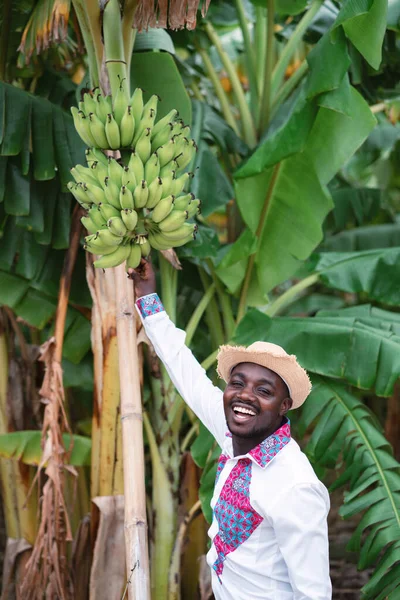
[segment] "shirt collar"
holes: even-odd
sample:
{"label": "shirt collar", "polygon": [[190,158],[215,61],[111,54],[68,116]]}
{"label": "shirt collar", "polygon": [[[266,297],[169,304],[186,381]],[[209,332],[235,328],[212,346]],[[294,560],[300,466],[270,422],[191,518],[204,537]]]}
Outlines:
{"label": "shirt collar", "polygon": [[[255,447],[246,455],[252,458],[261,468],[265,468],[269,463],[291,439],[290,421],[286,416],[281,427]],[[232,438],[232,434],[228,431],[225,435],[229,438]],[[230,442],[230,447],[232,444],[231,439]]]}

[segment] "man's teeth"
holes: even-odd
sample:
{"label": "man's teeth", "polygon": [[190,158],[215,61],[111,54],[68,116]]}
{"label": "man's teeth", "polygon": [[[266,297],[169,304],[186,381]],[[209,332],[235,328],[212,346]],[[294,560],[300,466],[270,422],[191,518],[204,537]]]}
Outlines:
{"label": "man's teeth", "polygon": [[245,414],[248,414],[255,417],[256,413],[250,409],[245,408],[243,407],[235,406],[233,409],[235,413],[237,412]]}

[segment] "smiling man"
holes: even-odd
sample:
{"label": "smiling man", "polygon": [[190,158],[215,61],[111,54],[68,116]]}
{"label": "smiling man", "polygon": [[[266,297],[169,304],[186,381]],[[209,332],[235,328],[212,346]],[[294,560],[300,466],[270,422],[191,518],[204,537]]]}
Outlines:
{"label": "smiling man", "polygon": [[150,263],[143,260],[140,269],[130,272],[135,284],[136,304],[148,336],[181,396],[213,435],[222,449],[218,465],[214,492],[212,500],[213,520],[209,532],[212,544],[207,556],[212,575],[213,590],[216,600],[331,600],[331,585],[329,575],[327,516],[329,509],[329,496],[324,486],[317,478],[308,460],[291,436],[290,423],[286,415],[289,410],[298,408],[306,399],[312,388],[306,372],[298,363],[296,357],[289,355],[278,345],[259,341],[248,347],[221,346],[218,356],[218,374],[226,383],[225,392],[215,387],[185,344],[185,333],[177,328],[168,317],[156,292],[154,272]]}

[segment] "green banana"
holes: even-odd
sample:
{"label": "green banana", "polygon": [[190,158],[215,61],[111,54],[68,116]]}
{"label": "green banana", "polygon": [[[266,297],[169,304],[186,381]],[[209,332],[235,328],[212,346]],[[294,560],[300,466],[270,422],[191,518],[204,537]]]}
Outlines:
{"label": "green banana", "polygon": [[174,120],[178,114],[178,112],[176,109],[172,109],[169,113],[162,118],[156,123],[155,124],[152,131],[152,138],[155,139],[158,134],[167,127],[168,124],[174,121]]}
{"label": "green banana", "polygon": [[108,229],[102,229],[97,232],[97,238],[91,242],[92,245],[96,246],[96,240],[99,240],[99,244],[110,246],[116,246],[122,243],[122,237],[117,236]]}
{"label": "green banana", "polygon": [[96,98],[96,110],[94,111],[102,123],[105,124],[107,117],[107,116],[110,112],[108,103],[105,98],[102,94],[98,94]]}
{"label": "green banana", "polygon": [[171,161],[164,165],[160,170],[160,177],[163,178],[170,176],[175,179],[175,173],[177,165],[176,164],[175,160],[171,160]]}
{"label": "green banana", "polygon": [[147,182],[149,184],[155,179],[159,176],[160,168],[160,164],[157,153],[153,153],[148,160],[145,165],[144,170],[144,178]]}
{"label": "green banana", "polygon": [[192,218],[193,217],[197,214],[201,214],[201,203],[199,199],[193,199],[190,203],[187,209],[188,215],[188,219]]}
{"label": "green banana", "polygon": [[115,246],[100,246],[96,247],[89,243],[85,243],[83,247],[85,250],[93,254],[99,255],[103,255],[112,254],[115,250]]}
{"label": "green banana", "polygon": [[111,113],[107,115],[105,127],[105,132],[108,143],[108,147],[112,149],[112,150],[116,150],[120,148],[121,144],[120,131],[119,126],[117,122]]}
{"label": "green banana", "polygon": [[[106,226],[106,224],[107,218],[104,218],[102,213],[101,210],[101,204],[100,206],[94,205],[89,209],[88,214],[88,215],[96,226],[98,230],[99,229],[105,226]],[[105,205],[108,206],[110,205]]]}
{"label": "green banana", "polygon": [[89,123],[90,130],[95,142],[93,145],[99,148],[108,149],[108,143],[107,138],[105,133],[105,129],[104,125],[97,115],[96,113],[90,113],[89,116],[90,125]]}
{"label": "green banana", "polygon": [[100,185],[96,176],[92,169],[84,166],[80,164],[78,164],[70,170],[71,173],[76,181],[78,182],[77,180],[79,177],[81,182],[88,183],[92,183],[100,188]]}
{"label": "green banana", "polygon": [[177,228],[173,230],[169,231],[165,231],[159,232],[165,240],[168,240],[173,242],[178,241],[194,233],[196,227],[194,224],[186,223],[185,222]]}
{"label": "green banana", "polygon": [[173,243],[173,247],[179,247],[191,242],[195,239],[195,234],[194,232],[190,232],[186,238],[183,238],[178,241],[174,241]]}
{"label": "green banana", "polygon": [[92,161],[99,161],[97,162],[104,164],[106,167],[108,164],[108,160],[104,153],[100,150],[96,148],[87,148],[85,152],[86,154],[86,159],[89,165]]}
{"label": "green banana", "polygon": [[175,141],[172,137],[165,145],[158,148],[157,153],[159,160],[161,168],[168,164],[174,157],[176,153],[176,145]]}
{"label": "green banana", "polygon": [[78,110],[76,107],[71,107],[71,112],[73,117],[74,123],[75,128],[81,138],[86,145],[90,146],[95,145],[93,136],[92,136],[89,128],[89,124],[83,112]]}
{"label": "green banana", "polygon": [[106,198],[109,204],[120,210],[121,207],[119,202],[120,188],[110,177],[105,177],[105,187],[104,189]]}
{"label": "green banana", "polygon": [[70,182],[67,185],[68,190],[69,190],[81,206],[86,209],[90,208],[91,201],[82,185],[82,184]]}
{"label": "green banana", "polygon": [[174,177],[176,172],[172,171],[167,175],[163,177],[162,178],[163,187],[162,192],[162,198],[164,198],[170,195],[171,195]]}
{"label": "green banana", "polygon": [[184,147],[179,157],[176,157],[177,167],[177,171],[181,171],[191,162],[195,155],[197,151],[197,146],[194,141],[195,140],[190,140],[189,144]]}
{"label": "green banana", "polygon": [[114,217],[119,217],[120,215],[120,210],[119,210],[115,207],[107,203],[101,203],[98,207],[100,213],[105,222]]}
{"label": "green banana", "polygon": [[151,111],[151,110],[157,113],[158,102],[162,100],[160,98],[157,94],[153,94],[143,107],[143,114],[147,111]]}
{"label": "green banana", "polygon": [[148,237],[150,245],[157,250],[166,250],[172,248],[172,244],[170,242],[163,240],[165,239],[160,238],[160,234],[154,233],[149,233],[149,237]]}
{"label": "green banana", "polygon": [[187,172],[178,177],[175,178],[172,183],[172,188],[171,193],[176,196],[178,196],[183,190],[187,182],[188,182],[190,178],[194,176],[194,174],[190,172]]}
{"label": "green banana", "polygon": [[81,222],[86,229],[90,234],[94,234],[97,232],[98,228],[93,222],[90,218],[89,216],[82,216],[81,218]]}
{"label": "green banana", "polygon": [[141,160],[144,165],[149,158],[151,153],[151,129],[149,128],[144,129],[136,143],[135,147],[135,151]]}
{"label": "green banana", "polygon": [[108,170],[106,166],[101,162],[95,161],[93,161],[90,167],[100,185],[103,185],[104,180],[107,175],[108,177]]}
{"label": "green banana", "polygon": [[135,207],[133,195],[131,191],[126,186],[122,186],[120,190],[119,199],[120,205],[122,209],[134,209]]}
{"label": "green banana", "polygon": [[145,207],[149,196],[149,191],[146,180],[143,179],[136,187],[133,193],[134,205],[135,208],[138,209]]}
{"label": "green banana", "polygon": [[132,108],[132,114],[136,125],[139,123],[142,117],[144,104],[143,103],[143,90],[140,88],[136,88],[133,93],[133,94],[129,103]]}
{"label": "green banana", "polygon": [[110,218],[107,222],[107,226],[111,232],[115,235],[122,237],[126,235],[127,229],[124,223],[120,217],[118,216],[119,217],[114,217]]}
{"label": "green banana", "polygon": [[132,209],[123,209],[121,212],[121,216],[122,220],[126,227],[129,231],[133,231],[135,228],[137,224],[138,220],[138,215],[136,211]]}
{"label": "green banana", "polygon": [[135,174],[136,182],[139,181],[143,180],[144,176],[144,167],[143,162],[137,153],[135,151],[131,153],[130,159],[128,165],[129,170]]}
{"label": "green banana", "polygon": [[135,121],[132,112],[132,106],[127,106],[123,116],[121,120],[120,128],[121,138],[121,147],[129,147],[132,143],[135,130]]}
{"label": "green banana", "polygon": [[86,189],[87,193],[91,200],[93,202],[98,205],[98,204],[106,202],[106,199],[104,191],[99,187],[98,186],[88,182],[87,184],[86,182]]}
{"label": "green banana", "polygon": [[123,167],[119,164],[117,160],[111,157],[109,158],[108,167],[108,172],[107,174],[113,182],[119,186],[123,185],[122,184],[122,179],[124,172],[124,171]]}
{"label": "green banana", "polygon": [[85,93],[83,97],[83,101],[85,109],[84,111],[87,116],[90,112],[95,112],[97,104],[95,100],[90,93]]}
{"label": "green banana", "polygon": [[94,266],[97,268],[106,268],[115,267],[121,264],[128,258],[130,251],[130,245],[124,245],[119,247],[111,254],[102,256],[102,257],[94,262]]}
{"label": "green banana", "polygon": [[124,166],[126,167],[123,167],[123,172],[121,180],[121,184],[126,186],[133,193],[134,190],[137,184],[136,182],[136,178],[134,172],[128,167]]}
{"label": "green banana", "polygon": [[146,209],[153,209],[158,203],[161,199],[163,190],[163,182],[159,176],[158,178],[154,179],[149,186],[149,191],[148,198],[146,204]]}
{"label": "green banana", "polygon": [[146,239],[144,239],[144,240],[140,245],[141,256],[145,258],[150,254],[151,250],[151,246],[148,240]]}
{"label": "green banana", "polygon": [[130,246],[130,251],[127,260],[126,265],[126,269],[131,268],[135,269],[139,266],[142,256],[141,250],[141,246],[140,245],[136,243],[132,243]]}
{"label": "green banana", "polygon": [[[166,126],[153,137],[152,142],[152,150],[154,151],[156,150],[168,142],[172,138],[173,134],[173,128],[174,126],[172,122],[168,122]],[[153,136],[153,129],[152,134]]]}
{"label": "green banana", "polygon": [[151,217],[154,222],[158,223],[167,217],[171,211],[173,207],[174,200],[174,196],[170,195],[167,198],[161,199],[154,209],[153,209]]}
{"label": "green banana", "polygon": [[128,98],[124,86],[124,81],[121,79],[120,84],[114,99],[113,105],[113,109],[115,120],[120,127],[122,119],[126,109],[128,102]]}
{"label": "green banana", "polygon": [[180,226],[184,224],[188,217],[187,211],[179,211],[174,209],[167,217],[158,223],[159,229],[163,232],[169,232],[177,230]]}
{"label": "green banana", "polygon": [[189,193],[182,196],[176,198],[174,204],[174,210],[187,210],[188,207],[190,202],[195,199],[195,195],[193,193]]}

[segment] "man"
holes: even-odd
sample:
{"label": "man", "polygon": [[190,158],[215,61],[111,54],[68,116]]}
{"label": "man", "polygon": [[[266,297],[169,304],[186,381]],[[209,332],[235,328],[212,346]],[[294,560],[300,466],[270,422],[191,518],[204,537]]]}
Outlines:
{"label": "man", "polygon": [[325,488],[317,478],[308,460],[290,434],[290,423],[286,415],[289,409],[298,408],[305,400],[311,389],[309,378],[294,356],[289,356],[281,347],[271,343],[257,342],[248,347],[222,346],[218,355],[218,372],[227,384],[224,392],[214,386],[185,344],[185,333],[177,328],[168,317],[156,292],[155,275],[150,263],[143,260],[140,268],[129,273],[134,280],[138,308],[147,334],[181,396],[213,435],[222,449],[212,501],[213,521],[208,533],[213,543],[206,558],[211,569],[213,590],[216,600],[329,600],[331,596],[328,550],[327,519],[330,499]]}

